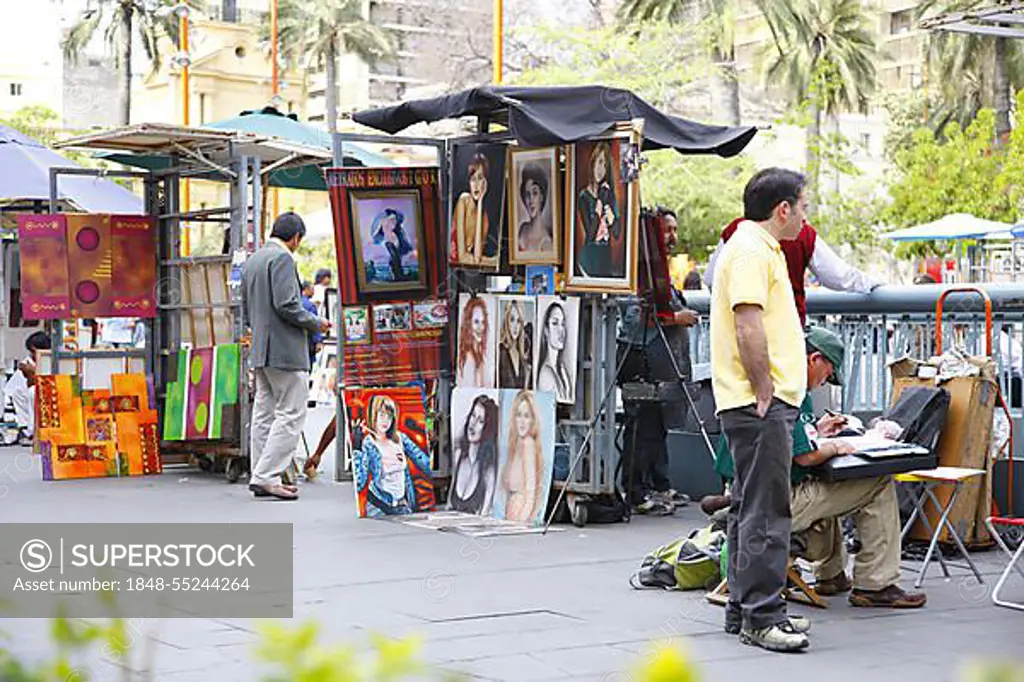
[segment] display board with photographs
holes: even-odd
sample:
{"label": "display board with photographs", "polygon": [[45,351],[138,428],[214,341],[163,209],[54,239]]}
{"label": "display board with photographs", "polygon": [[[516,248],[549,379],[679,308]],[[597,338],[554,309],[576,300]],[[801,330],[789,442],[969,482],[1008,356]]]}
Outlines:
{"label": "display board with photographs", "polygon": [[574,404],[576,400],[577,360],[579,331],[580,301],[575,297],[562,298],[555,296],[539,296],[536,300],[536,325],[534,333],[534,387],[536,391],[553,393],[558,403]]}
{"label": "display board with photographs", "polygon": [[529,389],[533,387],[533,338],[536,306],[534,299],[524,296],[498,296],[497,361],[497,387],[502,388]]}
{"label": "display board with photographs", "polygon": [[437,286],[441,264],[438,255],[443,249],[438,238],[440,220],[437,169],[396,168],[392,169],[352,169],[330,168],[326,172],[335,230],[335,247],[338,264],[338,289],[342,305],[364,304],[369,302],[421,297]]}
{"label": "display board with photographs", "polygon": [[497,269],[500,261],[505,200],[506,145],[502,144],[459,144],[454,147],[451,178],[453,191],[453,204],[450,224],[449,261],[454,265]]}
{"label": "display board with photographs", "polygon": [[498,467],[498,440],[500,413],[499,406],[499,391],[494,389],[466,388],[456,387],[451,396],[451,446],[452,476],[448,499],[451,510],[481,515],[490,515],[497,483]]}
{"label": "display board with photographs", "polygon": [[567,290],[616,293],[635,293],[637,272],[639,208],[639,187],[636,181],[640,136],[637,128],[614,133],[606,138],[579,142],[571,147],[568,155],[566,191],[568,222],[565,266]]}
{"label": "display board with photographs", "polygon": [[438,299],[418,302],[400,302],[382,303],[369,306],[347,306],[342,309],[344,340],[344,375],[348,385],[372,386],[414,381],[435,375],[441,368],[447,313],[447,303]]}
{"label": "display board with photographs", "polygon": [[415,387],[349,390],[345,392],[345,404],[348,420],[348,434],[353,455],[353,473],[358,516],[376,518],[430,511],[436,509],[426,426],[426,418],[422,389]]}
{"label": "display board with photographs", "polygon": [[532,149],[509,147],[509,244],[510,248],[509,262],[515,264],[553,264],[560,262],[560,237],[562,215],[559,176],[559,149],[555,147]]}
{"label": "display board with photographs", "polygon": [[555,398],[554,394],[525,390],[502,390],[500,395],[501,419],[498,437],[499,447],[498,486],[495,494],[492,513],[494,517],[536,526],[541,524],[546,510],[552,482],[556,429]]}
{"label": "display board with photographs", "polygon": [[456,376],[456,384],[461,387],[495,388],[497,336],[499,332],[497,313],[497,299],[491,295],[473,296],[464,292],[459,298],[459,312],[454,372]]}

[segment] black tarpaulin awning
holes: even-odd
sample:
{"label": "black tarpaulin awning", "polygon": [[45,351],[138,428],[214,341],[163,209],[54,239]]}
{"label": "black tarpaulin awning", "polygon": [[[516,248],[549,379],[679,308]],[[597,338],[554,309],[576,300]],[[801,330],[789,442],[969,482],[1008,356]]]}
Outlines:
{"label": "black tarpaulin awning", "polygon": [[506,124],[517,141],[526,146],[536,147],[570,143],[595,137],[607,132],[615,123],[644,118],[644,149],[672,148],[683,154],[717,154],[723,157],[735,156],[749,143],[758,130],[754,126],[732,127],[707,125],[662,113],[629,90],[597,86],[540,87],[483,86],[436,98],[410,101],[394,106],[357,112],[352,117],[357,122],[393,135],[414,124],[468,116],[488,117]]}

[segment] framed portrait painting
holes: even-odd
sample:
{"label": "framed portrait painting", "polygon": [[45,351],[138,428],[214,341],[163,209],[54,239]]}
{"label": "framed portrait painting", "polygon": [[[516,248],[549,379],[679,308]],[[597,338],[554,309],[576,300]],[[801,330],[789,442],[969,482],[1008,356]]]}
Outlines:
{"label": "framed portrait painting", "polygon": [[560,257],[560,223],[562,214],[558,179],[559,147],[532,149],[510,147],[508,151],[510,172],[509,213],[509,262],[515,264],[558,264]]}
{"label": "framed portrait painting", "polygon": [[325,170],[334,226],[334,244],[338,270],[337,290],[340,306],[348,306],[405,299],[423,299],[427,291],[437,289],[446,250],[442,242],[438,168],[329,168]]}
{"label": "framed portrait painting", "polygon": [[366,190],[350,192],[350,208],[354,234],[357,279],[361,292],[401,292],[420,291],[426,289],[426,264],[423,255],[424,236],[419,191],[400,189],[396,190]]}
{"label": "framed portrait painting", "polygon": [[504,213],[506,148],[505,144],[456,144],[452,159],[452,210],[450,240],[450,262],[455,265],[493,269],[499,268]]}
{"label": "framed portrait painting", "polygon": [[639,129],[617,131],[605,138],[575,143],[568,155],[567,191],[566,290],[615,293],[634,293],[636,289],[639,222],[639,184],[636,178],[637,150],[640,140]]}

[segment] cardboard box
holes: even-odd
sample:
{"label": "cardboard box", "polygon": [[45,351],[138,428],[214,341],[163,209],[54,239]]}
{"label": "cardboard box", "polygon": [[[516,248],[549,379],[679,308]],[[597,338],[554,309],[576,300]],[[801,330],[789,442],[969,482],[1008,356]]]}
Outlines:
{"label": "cardboard box", "polygon": [[[987,511],[991,494],[991,470],[989,454],[989,444],[998,386],[987,377],[983,376],[957,377],[938,385],[949,392],[951,399],[946,421],[937,446],[938,466],[946,466],[982,469],[988,472],[984,480],[973,481],[962,489],[948,519],[967,546],[987,545],[992,541],[983,523],[978,521],[983,506]],[[905,388],[915,386],[936,387],[935,381],[914,376],[898,375],[894,370],[893,402]],[[927,542],[931,538],[923,523],[919,522],[911,531],[911,538]],[[938,486],[934,491],[941,505],[945,505],[952,493],[952,486]],[[925,508],[933,529],[941,516],[928,504]],[[944,529],[939,541],[952,542],[948,532]]]}

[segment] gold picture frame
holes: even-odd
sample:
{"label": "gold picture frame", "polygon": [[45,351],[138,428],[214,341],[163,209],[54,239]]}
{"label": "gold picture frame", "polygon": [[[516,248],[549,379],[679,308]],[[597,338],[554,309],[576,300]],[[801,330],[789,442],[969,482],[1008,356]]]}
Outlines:
{"label": "gold picture frame", "polygon": [[[386,293],[398,296],[425,291],[427,287],[428,254],[424,231],[422,198],[419,189],[377,189],[373,190],[353,190],[349,192],[349,207],[359,294]],[[367,264],[367,255],[372,253],[374,257],[369,260],[374,269]],[[413,264],[407,256],[413,252],[416,257]]]}
{"label": "gold picture frame", "polygon": [[[571,145],[567,152],[565,182],[566,226],[563,240],[565,252],[564,259],[565,291],[633,295],[637,288],[640,200],[639,178],[623,179],[624,165],[632,167],[628,174],[633,175],[642,138],[642,121],[619,124],[606,135]],[[604,164],[604,176],[595,180],[599,160]],[[588,176],[581,174],[589,166]]]}
{"label": "gold picture frame", "polygon": [[[508,211],[509,263],[516,265],[559,265],[561,261],[562,206],[561,185],[559,178],[560,147],[528,148],[509,146],[506,166],[509,173]],[[540,242],[543,248],[521,249],[520,240],[532,222],[534,230],[540,225],[540,235],[532,237]],[[534,200],[542,195],[544,199],[537,215],[530,217],[531,206],[526,203],[531,196]],[[550,234],[545,235],[543,227],[544,222],[550,223]],[[550,246],[544,242],[545,237],[550,240]]]}

